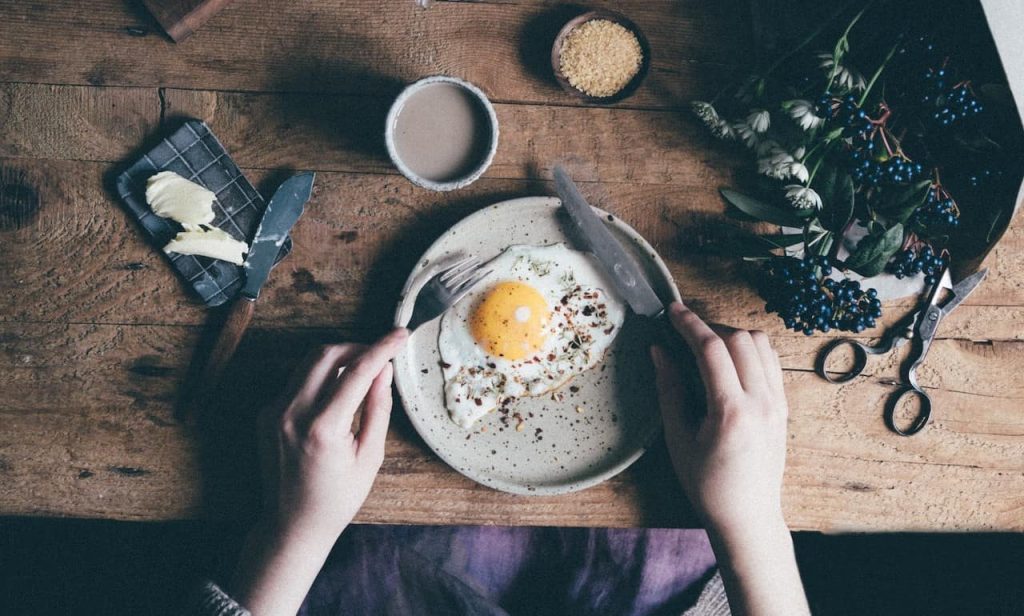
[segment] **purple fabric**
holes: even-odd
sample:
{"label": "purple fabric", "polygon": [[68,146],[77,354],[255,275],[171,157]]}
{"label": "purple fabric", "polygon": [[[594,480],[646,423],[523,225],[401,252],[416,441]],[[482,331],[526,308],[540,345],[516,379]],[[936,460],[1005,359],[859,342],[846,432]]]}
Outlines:
{"label": "purple fabric", "polygon": [[715,562],[704,530],[645,529],[601,529],[505,527],[420,527],[355,525],[345,531],[312,588],[300,612],[302,616],[399,614],[403,616],[460,614],[505,615],[646,615],[679,614],[693,603],[703,582],[710,576]]}

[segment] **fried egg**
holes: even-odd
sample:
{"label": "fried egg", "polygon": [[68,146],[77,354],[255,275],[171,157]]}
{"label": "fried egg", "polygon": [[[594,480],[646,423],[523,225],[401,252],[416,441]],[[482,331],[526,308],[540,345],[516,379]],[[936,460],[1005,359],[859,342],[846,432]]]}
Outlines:
{"label": "fried egg", "polygon": [[453,422],[468,430],[485,414],[520,397],[545,395],[601,362],[621,327],[625,316],[625,304],[615,293],[598,263],[590,255],[570,249],[562,243],[543,247],[523,245],[512,246],[486,265],[492,272],[442,317],[438,342],[445,385],[445,405]]}

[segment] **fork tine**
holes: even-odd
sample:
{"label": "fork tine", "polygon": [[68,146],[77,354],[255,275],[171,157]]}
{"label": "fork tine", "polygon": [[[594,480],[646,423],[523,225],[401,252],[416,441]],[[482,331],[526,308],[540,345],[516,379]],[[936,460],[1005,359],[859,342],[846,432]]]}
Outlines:
{"label": "fork tine", "polygon": [[478,261],[475,256],[468,256],[454,263],[443,271],[439,277],[440,282],[447,282],[455,276],[463,272],[468,268],[476,267]]}
{"label": "fork tine", "polygon": [[461,271],[443,283],[446,288],[453,289],[472,276],[483,266],[477,259],[472,264]]}
{"label": "fork tine", "polygon": [[492,273],[493,270],[480,271],[478,268],[475,274],[464,280],[452,289],[452,293],[456,295],[467,292],[481,280]]}

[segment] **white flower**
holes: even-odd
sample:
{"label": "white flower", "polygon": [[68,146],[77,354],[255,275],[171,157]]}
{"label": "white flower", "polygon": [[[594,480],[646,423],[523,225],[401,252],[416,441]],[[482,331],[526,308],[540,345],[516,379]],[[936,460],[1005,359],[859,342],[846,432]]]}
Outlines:
{"label": "white flower", "polygon": [[809,173],[806,167],[802,162],[794,161],[788,165],[787,172],[789,176],[796,179],[802,183],[806,183],[809,178]]}
{"label": "white flower", "polygon": [[769,156],[758,160],[758,171],[763,174],[771,178],[781,180],[788,177],[788,170],[791,163],[795,162],[791,154],[780,148],[776,148]]}
{"label": "white flower", "polygon": [[[835,75],[833,80],[836,85],[849,90],[864,90],[866,86],[866,82],[861,74],[853,68],[843,65],[839,65],[835,70]],[[825,72],[831,75],[835,66],[832,55],[830,54],[819,54],[820,66]]]}
{"label": "white flower", "polygon": [[807,100],[803,99],[796,99],[783,104],[787,108],[790,117],[794,119],[801,128],[806,131],[816,129],[824,123],[824,119],[816,115],[816,110],[814,104]]}
{"label": "white flower", "polygon": [[798,209],[819,209],[822,204],[820,196],[812,189],[798,184],[792,184],[785,187],[786,193],[786,197],[793,206]]}
{"label": "white flower", "polygon": [[755,133],[763,133],[768,130],[770,123],[770,116],[768,110],[759,110],[755,109],[746,117],[746,122],[752,129]]}
{"label": "white flower", "polygon": [[804,148],[799,148],[794,155],[776,146],[769,156],[759,158],[757,162],[758,172],[771,178],[781,180],[793,178],[805,184],[809,177],[808,169],[799,159],[803,154]]}
{"label": "white flower", "polygon": [[736,135],[732,127],[728,121],[724,120],[719,120],[718,123],[711,127],[711,131],[712,135],[720,139],[726,140],[729,139],[734,139]]}
{"label": "white flower", "polygon": [[756,147],[759,142],[758,134],[754,131],[752,127],[745,122],[740,121],[733,124],[732,128],[736,135],[747,147],[752,148]]}
{"label": "white flower", "polygon": [[719,125],[721,121],[717,112],[712,104],[704,101],[692,101],[691,108],[695,114],[708,128],[713,130]]}
{"label": "white flower", "polygon": [[709,102],[701,100],[694,100],[690,102],[690,109],[692,109],[694,115],[698,118],[710,128],[714,124],[718,122],[718,113],[715,109],[715,105]]}
{"label": "white flower", "polygon": [[866,83],[864,77],[857,71],[851,68],[841,67],[836,76],[836,82],[841,86],[853,91],[863,91],[866,87]]}

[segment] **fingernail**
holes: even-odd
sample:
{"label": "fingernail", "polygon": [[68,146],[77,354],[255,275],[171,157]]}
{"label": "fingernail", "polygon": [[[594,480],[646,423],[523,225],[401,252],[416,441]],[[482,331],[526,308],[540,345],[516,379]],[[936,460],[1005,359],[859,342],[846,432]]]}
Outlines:
{"label": "fingernail", "polygon": [[682,301],[676,301],[671,304],[669,308],[671,313],[677,315],[681,314],[688,309]]}

